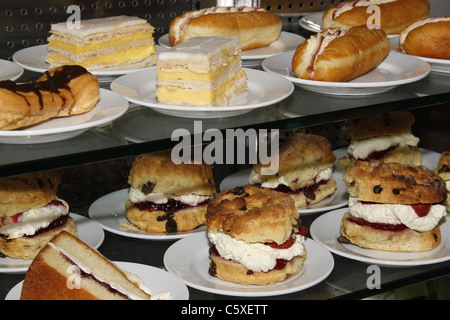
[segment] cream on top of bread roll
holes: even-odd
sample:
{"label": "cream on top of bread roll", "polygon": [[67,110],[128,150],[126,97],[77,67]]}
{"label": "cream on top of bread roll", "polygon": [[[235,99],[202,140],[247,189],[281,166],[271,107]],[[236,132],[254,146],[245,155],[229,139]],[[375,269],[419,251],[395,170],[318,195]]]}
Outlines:
{"label": "cream on top of bread roll", "polygon": [[[351,215],[357,218],[360,218],[372,223],[380,223],[397,225],[402,224],[411,229],[421,232],[429,231],[435,228],[439,222],[446,214],[446,207],[440,204],[426,205],[418,205],[417,211],[413,205],[397,204],[368,203],[359,201],[353,197],[349,197],[349,211]],[[420,206],[424,206],[423,213],[420,209]]]}
{"label": "cream on top of bread roll", "polygon": [[409,32],[410,32],[414,29],[419,27],[427,23],[432,23],[442,21],[450,21],[450,16],[445,16],[447,17],[434,17],[417,21],[411,24],[400,32],[399,39],[399,46],[401,47],[403,44]]}
{"label": "cream on top of bread roll", "polygon": [[[274,182],[270,180],[268,181],[263,181],[258,173],[254,170],[252,170],[249,179],[249,184],[261,184],[261,187],[270,188],[274,189],[281,185],[289,186],[292,181],[287,181],[285,176],[279,177],[278,181]],[[311,177],[311,179],[314,179],[314,183],[318,183],[324,180],[328,180],[332,178],[332,167],[323,170],[318,173],[316,177]],[[298,176],[292,176],[292,180],[298,180]]]}
{"label": "cream on top of bread roll", "polygon": [[214,244],[219,254],[222,258],[236,261],[241,263],[248,269],[257,272],[266,272],[272,270],[277,265],[277,259],[282,259],[288,261],[297,256],[301,256],[305,254],[305,249],[303,245],[305,238],[300,234],[295,235],[295,241],[293,245],[285,249],[274,248],[263,243],[251,243],[241,240],[236,239],[223,232],[209,232],[208,235],[209,240]]}
{"label": "cream on top of bread roll", "polygon": [[34,208],[25,211],[18,216],[17,222],[4,225],[0,229],[0,234],[7,235],[9,240],[10,239],[18,238],[24,236],[32,236],[40,229],[48,227],[52,222],[61,217],[69,214],[68,204],[63,200],[60,199],[51,201],[47,206],[40,208]]}
{"label": "cream on top of bread roll", "polygon": [[355,1],[347,1],[343,3],[336,5],[336,8],[333,13],[333,19],[337,17],[343,13],[352,9],[355,7],[361,7],[365,6],[378,5],[391,2],[398,1],[396,0],[357,0]]}
{"label": "cream on top of bread roll", "polygon": [[134,203],[146,202],[148,201],[153,202],[158,204],[167,203],[171,199],[173,199],[192,206],[195,206],[211,198],[211,196],[206,196],[194,194],[184,195],[177,195],[162,193],[145,193],[140,189],[131,187],[129,194],[129,200]]}
{"label": "cream on top of bread roll", "polygon": [[374,152],[386,150],[394,146],[405,147],[410,146],[417,147],[420,139],[416,137],[410,133],[404,133],[400,135],[386,135],[363,139],[355,139],[351,140],[347,150],[348,154],[352,156],[356,159],[366,159],[370,154]]}

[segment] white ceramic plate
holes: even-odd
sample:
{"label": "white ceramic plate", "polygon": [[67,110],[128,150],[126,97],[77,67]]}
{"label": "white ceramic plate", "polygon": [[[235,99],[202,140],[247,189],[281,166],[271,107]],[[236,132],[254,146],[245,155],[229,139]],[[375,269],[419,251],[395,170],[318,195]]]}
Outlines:
{"label": "white ceramic plate", "polygon": [[11,61],[5,60],[0,59],[0,81],[6,80],[10,80],[13,81],[17,79],[23,74],[24,70],[20,65]]}
{"label": "white ceramic plate", "polygon": [[444,219],[441,228],[442,240],[439,246],[429,251],[414,253],[403,253],[366,249],[350,244],[343,244],[338,242],[340,223],[344,213],[348,211],[348,208],[343,208],[325,213],[314,220],[310,227],[310,233],[313,239],[325,246],[329,250],[334,253],[347,258],[371,264],[394,267],[410,267],[437,263],[450,260],[450,223]]}
{"label": "white ceramic plate", "polygon": [[[421,148],[419,148],[422,155],[422,166],[423,166],[433,171],[437,168],[438,161],[441,154],[427,149]],[[347,156],[347,147],[337,149],[332,151],[335,153],[337,159],[339,159]]]}
{"label": "white ceramic plate", "polygon": [[[50,66],[46,61],[45,62],[48,50],[48,47],[45,43],[44,45],[33,46],[22,49],[14,53],[12,57],[13,61],[20,65],[25,69],[30,71],[42,73],[48,70]],[[120,69],[114,68],[108,68],[97,70],[89,71],[93,74],[99,76],[114,76],[121,75],[133,72],[142,69],[142,63],[133,63],[125,66],[121,66]],[[166,49],[160,46],[155,46],[156,51],[157,53]]]}
{"label": "white ceramic plate", "polygon": [[[269,45],[264,47],[247,50],[241,52],[241,57],[245,65],[246,60],[261,60],[271,56],[277,54],[290,51],[295,50],[299,44],[303,42],[306,39],[298,34],[282,31],[278,40]],[[169,35],[165,34],[159,38],[158,43],[162,46],[168,48],[172,47],[169,40]]]}
{"label": "white ceramic plate", "polygon": [[[298,210],[301,216],[331,210],[345,206],[348,202],[348,197],[346,189],[342,183],[342,178],[343,174],[339,172],[333,172],[333,176],[336,181],[338,187],[335,193],[331,196],[318,203],[307,208],[301,209]],[[232,174],[223,179],[220,185],[220,191],[231,189],[237,186],[248,184],[251,169],[245,169]]]}
{"label": "white ceramic plate", "polygon": [[172,240],[187,237],[206,230],[206,226],[200,226],[191,231],[164,233],[152,233],[137,229],[124,227],[123,224],[130,224],[125,213],[125,204],[128,199],[129,189],[122,189],[103,196],[92,203],[88,211],[89,217],[99,223],[103,229],[113,233],[128,237],[152,240]]}
{"label": "white ceramic plate", "polygon": [[228,106],[207,107],[175,106],[161,104],[157,100],[155,91],[157,87],[157,73],[155,67],[130,74],[124,75],[114,80],[111,84],[111,89],[120,94],[133,103],[153,108],[154,110],[164,114],[175,116],[191,118],[215,118],[233,116],[246,113],[254,109],[274,104],[288,97],[293,92],[294,88],[291,82],[281,76],[258,70],[244,68],[248,76],[248,90],[244,93],[232,99]]}
{"label": "white ceramic plate", "polygon": [[330,252],[312,239],[306,238],[305,247],[308,255],[303,268],[300,273],[285,281],[266,286],[248,285],[247,286],[229,282],[223,281],[208,274],[209,264],[210,260],[209,255],[209,242],[207,238],[206,232],[205,232],[178,241],[169,247],[164,256],[164,265],[168,271],[181,279],[189,286],[204,291],[217,294],[246,297],[271,296],[286,294],[303,290],[311,287],[323,281],[331,272],[334,266],[334,260]]}
{"label": "white ceramic plate", "polygon": [[[431,69],[432,71],[446,73],[450,73],[450,60],[442,59],[428,58],[426,57],[414,56],[430,64]],[[399,38],[400,37],[396,36],[389,39],[391,46],[391,50],[398,52],[405,55],[409,55],[399,49]]]}
{"label": "white ceramic plate", "polygon": [[17,144],[44,143],[58,141],[68,139],[78,135],[93,127],[104,125],[118,118],[128,110],[129,104],[127,100],[115,92],[100,88],[100,99],[94,109],[86,113],[67,117],[54,118],[38,124],[22,129],[0,131],[0,143]]}
{"label": "white ceramic plate", "polygon": [[357,78],[347,82],[332,82],[308,80],[298,78],[293,75],[291,64],[294,52],[284,53],[265,59],[262,64],[263,69],[269,72],[283,76],[302,88],[315,92],[333,95],[364,95],[380,93],[390,90],[400,85],[411,83],[422,79],[428,75],[430,71],[430,65],[426,62],[415,57],[402,54],[391,50],[389,54],[384,61],[379,64],[375,69]]}
{"label": "white ceramic plate", "polygon": [[[114,263],[120,268],[134,274],[143,280],[146,285],[156,294],[164,292],[170,292],[171,294],[170,300],[188,300],[189,296],[189,291],[185,284],[179,279],[167,272],[158,268],[147,265],[135,263],[116,261]],[[23,280],[11,289],[5,298],[5,300],[20,300],[21,290],[22,292]]]}
{"label": "white ceramic plate", "polygon": [[[79,239],[94,248],[98,248],[102,243],[104,239],[104,232],[98,223],[86,217],[76,214],[71,213],[70,215],[74,221],[77,227],[77,232]],[[0,258],[0,273],[19,273],[26,272],[32,260],[17,259],[13,259],[8,257],[3,257],[5,258]]]}
{"label": "white ceramic plate", "polygon": [[317,12],[315,13],[309,14],[300,18],[298,22],[301,27],[309,31],[316,33],[320,32],[322,29],[322,19],[324,12]]}

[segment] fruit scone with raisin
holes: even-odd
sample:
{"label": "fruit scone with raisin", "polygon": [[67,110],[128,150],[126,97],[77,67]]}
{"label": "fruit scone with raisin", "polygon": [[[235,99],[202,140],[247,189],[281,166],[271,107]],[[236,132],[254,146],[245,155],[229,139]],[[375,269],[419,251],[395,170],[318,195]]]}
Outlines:
{"label": "fruit scone with raisin", "polygon": [[306,229],[301,226],[298,212],[291,197],[286,194],[268,189],[245,185],[221,192],[209,202],[206,216],[208,236],[211,246],[209,250],[210,256],[210,263],[209,274],[225,281],[247,285],[268,285],[283,281],[296,275],[302,270],[307,254],[304,246]]}
{"label": "fruit scone with raisin", "polygon": [[172,161],[170,152],[157,152],[159,153],[144,154],[136,157],[129,174],[128,181],[130,185],[129,198],[125,205],[126,211],[126,216],[131,223],[139,229],[149,232],[162,233],[187,231],[192,230],[206,222],[205,214],[208,202],[216,191],[212,170],[214,166],[203,163],[199,164],[189,163],[183,163],[177,164]]}
{"label": "fruit scone with raisin", "polygon": [[356,161],[347,171],[343,179],[344,185],[348,186],[349,198],[349,210],[344,215],[341,221],[339,241],[354,244],[363,248],[399,252],[418,252],[430,250],[438,246],[441,240],[440,222],[447,212],[444,203],[446,196],[445,182],[432,171],[422,166],[410,166],[397,163],[388,163],[380,161]]}

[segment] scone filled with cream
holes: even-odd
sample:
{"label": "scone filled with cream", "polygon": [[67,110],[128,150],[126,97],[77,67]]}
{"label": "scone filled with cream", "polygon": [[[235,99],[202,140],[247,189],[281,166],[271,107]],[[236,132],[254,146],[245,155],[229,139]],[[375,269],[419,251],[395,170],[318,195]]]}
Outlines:
{"label": "scone filled with cream", "polygon": [[130,185],[129,198],[126,204],[126,216],[131,223],[138,228],[145,231],[159,233],[176,232],[192,230],[205,223],[205,215],[208,202],[216,191],[212,173],[213,166],[205,164],[176,164],[172,161],[170,152],[161,152],[137,156],[130,171],[128,181]]}
{"label": "scone filled with cream", "polygon": [[407,111],[396,111],[379,115],[359,118],[351,120],[347,122],[347,138],[350,143],[347,149],[348,157],[339,160],[339,163],[345,166],[351,165],[352,161],[357,160],[381,160],[385,162],[395,162],[414,166],[422,164],[422,155],[418,146],[420,139],[412,133],[412,126],[415,121],[414,115]]}
{"label": "scone filled with cream", "polygon": [[335,180],[332,175],[334,165],[336,158],[332,151],[330,142],[324,137],[316,135],[299,132],[288,132],[280,136],[279,155],[279,166],[278,171],[272,174],[262,174],[264,168],[268,168],[271,164],[264,164],[258,163],[254,165],[249,180],[249,184],[271,189],[290,195],[295,202],[296,208],[304,208],[317,203],[332,195],[336,191],[337,185]]}
{"label": "scone filled with cream", "polygon": [[441,235],[439,223],[446,214],[444,202],[446,198],[445,182],[432,171],[421,166],[409,166],[396,163],[387,163],[379,161],[356,161],[347,171],[343,179],[344,184],[348,187],[349,197],[349,210],[343,216],[340,227],[341,236],[338,241],[354,244],[363,248],[399,252],[418,252],[430,250],[439,245],[441,241]]}
{"label": "scone filled with cream", "polygon": [[210,263],[209,274],[222,280],[247,285],[268,285],[285,280],[299,273],[302,268],[307,255],[304,245],[306,229],[300,225],[299,214],[295,207],[294,202],[288,195],[268,189],[246,185],[236,187],[230,190],[224,191],[210,201],[206,215],[208,235],[211,244],[210,251]]}
{"label": "scone filled with cream", "polygon": [[43,171],[23,175],[4,178],[0,179],[0,252],[4,255],[12,258],[25,259],[33,259],[37,254],[55,235],[64,230],[77,236],[77,228],[69,214],[69,207],[66,201],[58,198],[57,193],[60,182],[60,178],[56,171]]}
{"label": "scone filled with cream", "polygon": [[436,173],[445,181],[446,185],[447,194],[447,198],[445,202],[447,209],[448,212],[450,212],[450,151],[444,151],[441,155],[438,162],[438,166],[436,170]]}

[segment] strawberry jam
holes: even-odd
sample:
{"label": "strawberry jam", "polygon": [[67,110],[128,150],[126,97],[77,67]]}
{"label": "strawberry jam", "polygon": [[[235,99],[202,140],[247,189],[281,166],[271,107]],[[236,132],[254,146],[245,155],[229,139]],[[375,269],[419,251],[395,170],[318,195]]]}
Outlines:
{"label": "strawberry jam", "polygon": [[431,205],[429,204],[417,204],[415,205],[411,205],[411,206],[419,217],[423,217],[427,215],[428,215],[429,211],[430,213]]}
{"label": "strawberry jam", "polygon": [[292,189],[289,187],[285,185],[279,184],[276,188],[272,188],[272,190],[288,194],[298,194],[302,192],[304,193],[307,198],[314,200],[315,198],[315,193],[314,193],[319,187],[320,186],[327,183],[329,181],[327,180],[322,180],[318,182],[308,186],[296,189]]}
{"label": "strawberry jam", "polygon": [[405,225],[401,224],[395,224],[379,223],[375,223],[369,222],[363,219],[353,217],[349,217],[348,220],[353,223],[357,224],[361,226],[367,226],[376,229],[384,231],[401,231],[407,228]]}

